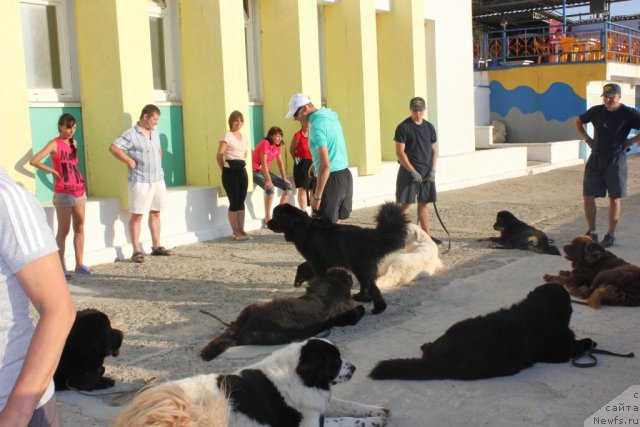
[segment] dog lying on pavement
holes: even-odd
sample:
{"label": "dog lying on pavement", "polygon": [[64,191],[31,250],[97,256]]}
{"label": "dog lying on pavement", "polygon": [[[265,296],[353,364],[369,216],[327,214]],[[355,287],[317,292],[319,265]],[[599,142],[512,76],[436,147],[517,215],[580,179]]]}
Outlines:
{"label": "dog lying on pavement", "polygon": [[265,304],[253,304],[243,309],[234,322],[222,333],[209,342],[202,350],[200,355],[205,360],[211,360],[232,346],[245,345],[267,345],[284,344],[308,338],[334,326],[355,325],[363,317],[365,309],[361,304],[357,306],[351,296],[352,278],[345,270],[333,267],[323,276],[311,280],[304,295],[297,297],[277,298]]}
{"label": "dog lying on pavement", "polygon": [[445,333],[434,341],[421,345],[422,357],[410,359],[393,359],[380,362],[371,372],[369,376],[374,379],[409,379],[413,380],[446,379],[470,380],[512,375],[539,362],[550,363],[561,363],[582,354],[593,346],[591,338],[576,340],[573,332],[569,327],[572,310],[569,294],[559,283],[547,283],[532,290],[524,300],[505,309],[459,322],[450,327]]}
{"label": "dog lying on pavement", "polygon": [[515,249],[530,250],[539,253],[554,255],[561,255],[557,247],[551,244],[552,242],[545,233],[533,227],[518,219],[515,215],[508,211],[505,210],[498,212],[493,228],[500,232],[500,237],[491,237],[478,240],[483,241],[488,241],[495,242],[488,247],[495,249]]}
{"label": "dog lying on pavement", "polygon": [[578,236],[568,245],[564,245],[565,258],[571,261],[572,271],[561,271],[556,275],[544,274],[544,280],[562,283],[573,296],[586,300],[588,305],[594,308],[599,308],[603,304],[623,306],[640,306],[640,267],[633,265],[618,257],[587,236]]}
{"label": "dog lying on pavement", "polygon": [[[190,425],[203,427],[252,426],[285,427],[305,426],[384,427],[389,413],[388,408],[335,399],[331,395],[331,386],[350,380],[356,367],[342,358],[338,348],[329,341],[315,338],[306,341],[290,344],[257,363],[232,374],[212,374],[195,376],[152,387],[140,393],[118,417],[115,427],[126,427]],[[224,411],[228,419],[226,423]]]}
{"label": "dog lying on pavement", "polygon": [[123,333],[119,330],[112,328],[108,316],[99,310],[91,309],[77,311],[75,321],[65,343],[61,358],[54,375],[55,390],[75,389],[88,391],[108,388],[114,386],[114,380],[105,376],[104,359],[108,356],[118,357],[123,340]]}

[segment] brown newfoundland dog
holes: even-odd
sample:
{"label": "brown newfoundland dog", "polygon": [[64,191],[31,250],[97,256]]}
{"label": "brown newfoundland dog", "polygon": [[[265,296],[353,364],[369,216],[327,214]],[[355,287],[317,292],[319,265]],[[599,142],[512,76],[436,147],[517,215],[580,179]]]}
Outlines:
{"label": "brown newfoundland dog", "polygon": [[376,228],[366,228],[354,225],[334,224],[327,221],[309,217],[307,213],[289,204],[281,204],[274,209],[273,216],[266,226],[274,232],[283,233],[286,241],[293,242],[299,253],[307,260],[299,266],[293,285],[297,285],[310,277],[323,275],[330,267],[342,267],[352,271],[360,284],[360,292],[353,295],[356,301],[373,301],[373,314],[378,314],[385,310],[387,305],[376,283],[379,262],[388,254],[404,247],[407,234],[408,221],[399,205],[392,202],[387,202],[379,208],[376,218]]}
{"label": "brown newfoundland dog", "polygon": [[112,328],[108,316],[104,313],[95,309],[86,309],[77,312],[75,321],[68,336],[57,368],[54,376],[55,390],[75,389],[88,391],[108,388],[114,386],[114,380],[105,376],[104,359],[108,356],[118,357],[123,340],[123,333],[119,330]]}
{"label": "brown newfoundland dog", "polygon": [[587,304],[594,308],[599,308],[603,304],[623,306],[640,306],[640,268],[629,263],[618,257],[587,236],[578,236],[568,245],[564,246],[565,258],[571,261],[572,271],[561,271],[556,275],[544,274],[544,280],[548,282],[557,282],[563,284],[573,296],[587,300]]}
{"label": "brown newfoundland dog", "polygon": [[299,297],[277,298],[265,304],[253,304],[243,309],[234,322],[222,333],[209,342],[200,353],[202,359],[209,361],[216,357],[230,347],[241,345],[270,345],[283,344],[308,338],[334,326],[356,325],[364,314],[364,307],[360,305],[356,306],[351,296],[352,278],[345,270],[335,268],[329,270],[324,276],[313,279],[309,284],[304,295]]}
{"label": "brown newfoundland dog", "polygon": [[515,249],[530,250],[534,252],[555,255],[561,255],[557,247],[551,244],[552,240],[548,238],[545,233],[533,227],[518,219],[515,215],[508,211],[504,210],[499,212],[496,217],[496,221],[493,226],[495,230],[500,232],[500,237],[491,237],[478,240],[483,241],[488,241],[495,242],[488,247],[495,249]]}
{"label": "brown newfoundland dog", "polygon": [[524,300],[506,309],[462,321],[455,324],[436,340],[422,345],[422,358],[385,360],[379,363],[368,376],[374,379],[408,379],[420,380],[437,379],[454,379],[469,380],[512,375],[539,362],[550,363],[561,363],[582,354],[592,346],[592,339],[577,340],[569,326],[572,309],[569,294],[561,285],[552,283],[539,286],[530,292]]}

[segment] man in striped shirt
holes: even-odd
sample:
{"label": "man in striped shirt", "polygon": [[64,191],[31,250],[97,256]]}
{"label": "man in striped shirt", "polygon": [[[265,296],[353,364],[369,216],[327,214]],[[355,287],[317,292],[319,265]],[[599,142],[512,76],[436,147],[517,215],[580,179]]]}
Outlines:
{"label": "man in striped shirt", "polygon": [[[20,427],[25,426],[50,427],[59,425],[54,388],[52,378],[57,365],[67,336],[75,318],[75,310],[66,282],[58,254],[58,248],[41,206],[34,196],[11,180],[4,169],[0,168],[0,426]],[[39,320],[35,326],[29,314],[30,301],[39,313]]]}
{"label": "man in striped shirt", "polygon": [[170,251],[160,245],[160,212],[166,207],[166,189],[161,161],[162,155],[158,131],[156,127],[160,119],[160,111],[157,106],[150,104],[143,107],[139,120],[135,126],[127,130],[109,146],[109,150],[114,156],[128,166],[128,177],[129,185],[128,194],[131,217],[128,224],[128,228],[133,248],[132,261],[139,263],[144,262],[144,256],[139,244],[142,218],[145,213],[149,212],[149,227],[152,240],[151,255],[170,255]]}

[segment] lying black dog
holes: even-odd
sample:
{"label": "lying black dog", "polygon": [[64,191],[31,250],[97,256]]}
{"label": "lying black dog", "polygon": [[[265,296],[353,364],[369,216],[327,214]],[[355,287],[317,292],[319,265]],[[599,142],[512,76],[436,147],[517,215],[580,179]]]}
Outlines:
{"label": "lying black dog", "polygon": [[118,357],[124,334],[119,330],[111,328],[109,317],[102,312],[94,309],[85,309],[77,312],[75,321],[66,341],[59,364],[54,375],[55,390],[77,389],[87,391],[112,387],[115,383],[113,379],[104,376],[105,369],[103,365],[104,359],[108,356]]}
{"label": "lying black dog", "polygon": [[545,233],[533,227],[518,219],[515,215],[508,211],[504,210],[498,213],[493,228],[501,233],[500,237],[491,237],[479,240],[495,242],[488,247],[496,249],[515,249],[530,250],[539,253],[554,255],[561,255],[557,247],[551,244],[552,240],[547,237]]}
{"label": "lying black dog", "polygon": [[273,232],[284,232],[286,240],[294,243],[296,248],[310,265],[298,267],[297,277],[294,284],[299,284],[302,280],[300,274],[318,276],[323,274],[331,267],[344,267],[353,272],[360,284],[360,292],[353,296],[358,301],[374,301],[373,313],[377,314],[385,310],[387,305],[376,285],[378,263],[387,254],[404,247],[407,231],[407,221],[400,206],[390,201],[381,206],[376,217],[377,226],[373,229],[353,225],[335,224],[322,220],[310,218],[305,212],[288,204],[281,204],[274,209],[273,218],[266,224]]}
{"label": "lying black dog", "polygon": [[423,356],[418,359],[393,359],[380,362],[370,373],[370,377],[376,379],[456,379],[469,380],[512,375],[538,362],[553,363],[562,363],[585,352],[592,346],[592,339],[577,340],[569,325],[572,310],[569,293],[558,283],[549,283],[536,288],[522,301],[506,309],[456,323],[434,342],[421,345]]}
{"label": "lying black dog", "polygon": [[364,307],[360,305],[356,306],[351,296],[352,277],[344,270],[335,268],[328,271],[324,276],[313,279],[310,283],[305,294],[299,297],[277,298],[265,304],[253,304],[243,309],[234,322],[221,334],[209,342],[200,353],[203,360],[211,360],[232,346],[245,345],[268,345],[283,344],[308,338],[334,326],[356,325],[364,314]]}

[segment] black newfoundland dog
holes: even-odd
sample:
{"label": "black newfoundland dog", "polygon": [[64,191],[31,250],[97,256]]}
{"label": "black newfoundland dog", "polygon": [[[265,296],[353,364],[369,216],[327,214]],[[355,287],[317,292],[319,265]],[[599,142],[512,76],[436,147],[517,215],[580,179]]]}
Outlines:
{"label": "black newfoundland dog", "polygon": [[498,213],[493,228],[500,232],[500,237],[491,237],[479,240],[495,242],[488,247],[496,249],[515,249],[530,250],[534,252],[553,255],[561,255],[557,247],[551,244],[552,240],[548,238],[545,233],[533,227],[518,219],[515,215],[508,211],[504,210]]}
{"label": "black newfoundland dog", "polygon": [[360,292],[353,296],[358,301],[374,301],[373,313],[377,314],[385,310],[387,305],[376,285],[378,264],[383,257],[392,252],[404,247],[407,231],[407,221],[400,206],[392,202],[388,202],[381,206],[376,216],[377,228],[365,228],[354,225],[334,224],[327,221],[311,218],[303,211],[289,204],[281,204],[274,209],[273,217],[268,223],[268,228],[275,232],[283,232],[286,240],[294,243],[297,249],[307,262],[299,266],[294,285],[298,285],[310,275],[317,276],[324,274],[330,267],[341,267],[349,269],[356,277],[360,284]]}
{"label": "black newfoundland dog", "polygon": [[76,389],[87,391],[112,387],[115,383],[113,379],[104,376],[105,370],[103,363],[107,356],[117,357],[123,340],[123,333],[119,330],[112,328],[108,316],[99,310],[91,309],[86,309],[77,312],[75,321],[65,343],[61,358],[54,376],[56,390]]}
{"label": "black newfoundland dog", "polygon": [[351,296],[352,278],[345,270],[335,268],[328,271],[324,276],[313,279],[309,284],[305,294],[299,297],[277,298],[265,304],[253,304],[243,309],[234,322],[221,334],[209,342],[202,350],[200,355],[205,360],[211,360],[231,347],[241,345],[268,345],[283,344],[308,338],[334,326],[356,325],[364,313],[364,307],[360,305],[356,306]]}
{"label": "black newfoundland dog", "polygon": [[369,373],[372,379],[453,379],[469,380],[512,375],[538,362],[553,363],[562,363],[585,352],[592,346],[592,339],[577,340],[569,325],[572,309],[569,294],[559,283],[548,283],[536,288],[522,301],[506,309],[456,323],[434,342],[422,345],[422,359],[397,359],[382,361]]}

